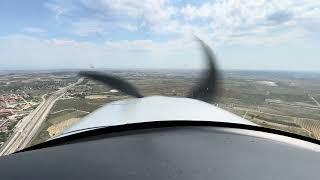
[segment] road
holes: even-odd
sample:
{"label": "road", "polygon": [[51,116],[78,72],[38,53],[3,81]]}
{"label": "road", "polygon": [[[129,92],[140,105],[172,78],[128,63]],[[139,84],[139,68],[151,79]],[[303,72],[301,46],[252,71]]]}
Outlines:
{"label": "road", "polygon": [[13,131],[13,133],[7,141],[2,147],[0,150],[0,155],[7,155],[24,148],[28,145],[39,129],[42,123],[45,121],[46,117],[57,100],[70,88],[82,82],[84,78],[80,78],[77,82],[62,88],[54,92],[47,99],[45,98],[46,94],[42,96],[42,101],[35,110],[34,110],[27,116],[18,123]]}
{"label": "road", "polygon": [[309,94],[310,99],[311,99],[316,103],[318,107],[320,107],[320,103],[311,95]]}

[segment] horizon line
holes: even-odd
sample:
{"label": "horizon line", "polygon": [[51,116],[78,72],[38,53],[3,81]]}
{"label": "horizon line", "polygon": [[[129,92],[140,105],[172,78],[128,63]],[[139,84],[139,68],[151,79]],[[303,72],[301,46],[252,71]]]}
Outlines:
{"label": "horizon line", "polygon": [[[197,71],[205,69],[206,68],[39,68],[31,69],[33,68],[23,69],[18,68],[16,69],[0,69],[0,72],[10,72],[14,71],[15,72],[19,71],[23,72],[38,71],[52,71],[61,72],[70,71],[68,72],[75,71],[80,71],[84,70],[89,71],[102,70],[128,70],[132,71],[137,70],[170,70],[175,71],[173,70],[182,71],[189,71],[187,70]],[[320,73],[320,70],[302,70],[304,69],[298,70],[276,69],[253,69],[235,68],[221,68],[220,71],[246,71],[265,72],[303,72]]]}

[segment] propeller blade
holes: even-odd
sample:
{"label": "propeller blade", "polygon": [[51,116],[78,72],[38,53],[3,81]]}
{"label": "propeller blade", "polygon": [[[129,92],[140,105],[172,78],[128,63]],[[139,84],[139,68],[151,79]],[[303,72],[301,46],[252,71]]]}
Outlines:
{"label": "propeller blade", "polygon": [[203,49],[208,68],[203,74],[202,76],[202,80],[195,86],[187,97],[200,100],[206,102],[213,102],[215,99],[218,90],[217,87],[217,82],[219,74],[218,73],[215,63],[215,57],[213,52],[210,47],[206,44],[200,39],[196,37],[196,38],[200,44],[202,49]]}
{"label": "propeller blade", "polygon": [[143,96],[135,87],[128,82],[118,77],[115,77],[101,72],[91,71],[80,71],[79,74],[81,76],[87,77],[87,78],[101,82],[104,84],[108,85],[113,88],[118,90],[124,93],[138,98],[142,98]]}

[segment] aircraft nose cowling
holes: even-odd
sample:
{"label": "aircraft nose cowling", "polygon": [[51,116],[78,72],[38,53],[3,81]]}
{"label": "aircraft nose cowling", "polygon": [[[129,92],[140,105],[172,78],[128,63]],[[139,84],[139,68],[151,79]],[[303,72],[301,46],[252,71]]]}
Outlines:
{"label": "aircraft nose cowling", "polygon": [[112,102],[97,110],[85,117],[78,123],[74,125],[70,128],[65,130],[61,135],[75,131],[79,132],[79,130],[95,128],[103,126],[111,126],[134,123],[156,121],[184,120],[197,121],[227,122],[232,123],[252,125],[257,125],[236,115],[210,104],[202,101],[188,98],[158,96],[157,96],[151,96],[147,97],[134,99],[129,99]]}

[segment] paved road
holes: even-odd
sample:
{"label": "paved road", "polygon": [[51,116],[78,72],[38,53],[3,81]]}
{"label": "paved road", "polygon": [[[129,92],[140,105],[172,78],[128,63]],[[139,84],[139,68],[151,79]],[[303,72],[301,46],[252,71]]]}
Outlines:
{"label": "paved road", "polygon": [[83,81],[81,77],[77,82],[66,87],[62,88],[57,91],[56,91],[50,96],[46,99],[44,94],[42,97],[43,100],[38,107],[27,116],[21,121],[17,124],[12,135],[11,136],[3,146],[0,151],[0,155],[6,155],[22,149],[26,147],[29,144],[33,137],[35,135],[46,118],[46,117],[57,100],[70,88]]}
{"label": "paved road", "polygon": [[320,103],[311,95],[309,94],[310,99],[311,99],[316,103],[318,107],[320,107]]}

